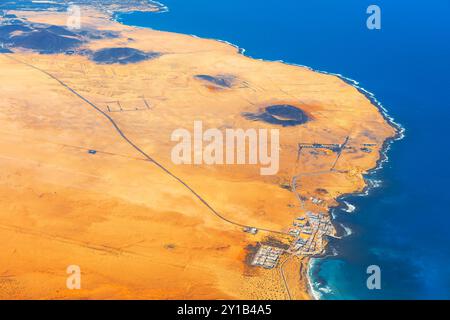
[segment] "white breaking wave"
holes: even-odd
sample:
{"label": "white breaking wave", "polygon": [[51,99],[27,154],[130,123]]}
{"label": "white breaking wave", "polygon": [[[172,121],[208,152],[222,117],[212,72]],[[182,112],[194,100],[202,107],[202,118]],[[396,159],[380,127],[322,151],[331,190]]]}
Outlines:
{"label": "white breaking wave", "polygon": [[356,210],[356,206],[353,205],[346,201],[343,201],[344,205],[345,203],[346,208],[342,210],[348,213],[351,213],[355,211]]}
{"label": "white breaking wave", "polygon": [[333,291],[330,287],[326,286],[324,287],[320,287],[318,290],[326,294],[329,294],[333,292]]}
{"label": "white breaking wave", "polygon": [[344,237],[351,236],[349,235],[353,234],[353,232],[351,228],[341,223],[342,224],[340,224],[343,229],[344,229],[345,233],[343,236]]}
{"label": "white breaking wave", "polygon": [[313,300],[320,300],[323,298],[324,294],[334,294],[334,292],[329,286],[325,285],[326,286],[321,286],[321,283],[317,281],[315,282],[312,281],[312,270],[315,263],[317,263],[317,259],[312,258],[314,259],[311,259],[308,265],[308,270],[307,274],[309,290],[310,295],[315,299]]}
{"label": "white breaking wave", "polygon": [[319,287],[319,283],[315,282],[314,284],[312,281],[312,272],[313,266],[316,262],[316,259],[312,258],[309,262],[308,265],[308,269],[307,274],[309,291],[310,295],[315,299],[313,300],[320,300],[322,297],[323,296],[321,292],[315,288]]}

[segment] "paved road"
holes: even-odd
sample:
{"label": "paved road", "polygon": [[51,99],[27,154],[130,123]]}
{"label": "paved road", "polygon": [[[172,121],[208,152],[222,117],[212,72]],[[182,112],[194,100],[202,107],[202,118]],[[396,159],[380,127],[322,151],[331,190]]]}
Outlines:
{"label": "paved road", "polygon": [[343,151],[348,143],[350,138],[350,136],[347,136],[343,144],[342,144],[335,161],[332,166],[331,168],[331,172],[332,170],[333,172],[341,156]]}
{"label": "paved road", "polygon": [[289,300],[292,300],[291,294],[290,292],[286,278],[284,274],[283,268],[285,263],[289,260],[293,258],[294,257],[293,255],[289,255],[289,257],[288,257],[281,263],[279,268],[281,277],[283,281],[287,294],[289,298]]}
{"label": "paved road", "polygon": [[[44,74],[58,82],[62,86],[79,98],[102,115],[109,121],[120,136],[125,141],[148,160],[158,167],[173,178],[180,183],[186,188],[199,200],[215,215],[223,221],[241,228],[248,227],[247,225],[233,221],[223,216],[217,211],[201,196],[184,181],[166,168],[149,155],[128,138],[111,116],[98,107],[93,103],[73,89],[65,83],[50,73],[38,67],[13,57],[8,54],[4,54],[4,56],[14,61],[34,69]],[[285,232],[256,227],[260,231],[285,235]]]}
{"label": "paved road", "polygon": [[291,191],[294,192],[299,202],[301,203],[302,209],[305,209],[304,202],[305,202],[301,197],[301,196],[297,190],[297,187],[300,186],[299,182],[301,177],[308,176],[320,175],[321,174],[330,173],[331,170],[320,170],[322,171],[309,172],[305,173],[301,173],[297,175],[292,178],[291,187]]}

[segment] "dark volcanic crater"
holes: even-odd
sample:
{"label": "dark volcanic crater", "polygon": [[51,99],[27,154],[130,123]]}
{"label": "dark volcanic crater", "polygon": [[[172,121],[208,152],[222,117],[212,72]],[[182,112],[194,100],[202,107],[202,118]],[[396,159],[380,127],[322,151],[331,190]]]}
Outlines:
{"label": "dark volcanic crater", "polygon": [[66,27],[37,23],[30,23],[26,20],[14,19],[8,19],[5,21],[0,21],[0,44],[3,49],[9,49],[20,48],[32,50],[39,53],[46,54],[54,54],[78,51],[80,46],[84,43],[92,39],[116,38],[118,35],[115,31],[85,29],[81,30],[70,30]]}
{"label": "dark volcanic crater", "polygon": [[97,63],[102,64],[122,64],[135,63],[147,60],[154,59],[162,55],[157,52],[144,52],[137,49],[124,47],[119,47],[117,48],[107,48],[96,51],[91,54],[91,60]]}
{"label": "dark volcanic crater", "polygon": [[67,29],[58,26],[38,25],[27,24],[22,22],[16,24],[0,25],[0,40],[2,41],[3,45],[9,48],[21,48],[28,49],[42,53],[52,54],[53,53],[61,53],[75,48],[81,45],[83,41],[81,37]]}
{"label": "dark volcanic crater", "polygon": [[290,105],[274,105],[264,108],[261,112],[255,113],[243,113],[243,115],[246,119],[256,121],[261,121],[272,124],[284,126],[294,126],[304,124],[310,120],[306,113],[297,107]]}
{"label": "dark volcanic crater", "polygon": [[207,82],[214,85],[225,88],[231,88],[235,82],[236,78],[232,75],[218,75],[214,76],[202,74],[201,74],[193,76],[196,78],[196,79]]}
{"label": "dark volcanic crater", "polygon": [[14,47],[19,47],[27,49],[31,49],[37,51],[41,53],[61,53],[75,48],[81,45],[82,41],[75,37],[70,37],[59,34],[46,29],[39,29],[34,31],[11,37],[9,43]]}

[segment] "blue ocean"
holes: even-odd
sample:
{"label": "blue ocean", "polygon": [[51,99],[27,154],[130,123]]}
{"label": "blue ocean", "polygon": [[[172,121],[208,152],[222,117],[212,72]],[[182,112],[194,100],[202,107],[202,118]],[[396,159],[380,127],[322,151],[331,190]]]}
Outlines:
{"label": "blue ocean", "polygon": [[[405,139],[394,142],[387,153],[388,161],[383,164],[383,168],[367,176],[372,187],[367,195],[354,195],[343,198],[349,205],[334,210],[336,227],[349,236],[332,242],[327,257],[314,260],[309,271],[314,295],[322,299],[450,299],[450,213],[446,201],[450,199],[449,183],[450,147],[447,131],[450,127],[450,2],[441,0],[418,1],[364,0],[287,0],[278,2],[261,0],[235,0],[219,1],[197,0],[163,0],[169,11],[165,13],[132,13],[119,15],[117,19],[126,24],[225,40],[245,49],[248,56],[269,60],[280,60],[342,75],[358,81],[360,86],[373,93],[393,118],[405,128]],[[366,27],[367,7],[376,3],[381,9],[381,30],[370,30]],[[381,270],[381,290],[369,290],[366,285],[367,269],[371,265],[378,265]],[[351,206],[357,207],[353,212],[347,212]]]}

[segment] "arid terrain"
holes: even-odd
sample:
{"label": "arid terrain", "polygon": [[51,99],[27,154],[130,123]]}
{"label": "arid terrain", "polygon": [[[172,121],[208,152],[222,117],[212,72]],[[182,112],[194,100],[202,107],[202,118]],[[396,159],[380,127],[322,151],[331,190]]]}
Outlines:
{"label": "arid terrain", "polygon": [[[83,11],[81,28],[86,33],[66,36],[77,46],[60,52],[43,52],[16,39],[9,53],[0,53],[0,165],[0,299],[309,299],[306,271],[309,257],[323,252],[327,242],[314,233],[315,249],[308,252],[291,249],[299,237],[307,241],[312,235],[291,233],[296,218],[308,219],[307,212],[322,213],[324,221],[329,219],[328,208],[336,206],[339,195],[361,191],[365,186],[363,174],[376,166],[385,141],[397,133],[365,95],[338,77],[283,63],[255,60],[239,53],[237,48],[225,43],[180,34],[129,27],[113,21],[105,14],[89,8]],[[173,131],[181,127],[192,131],[194,121],[202,121],[205,128],[280,129],[280,171],[274,176],[260,176],[260,165],[175,165],[170,158],[175,143],[170,138]],[[303,111],[310,119],[303,125],[285,126],[250,120],[244,114],[256,114],[271,105],[291,105]],[[51,12],[10,11],[25,23],[38,26],[66,26],[66,13]],[[267,269],[251,264],[261,244],[284,248],[275,268]],[[137,60],[124,63],[101,63],[103,49],[128,48]],[[81,269],[81,290],[69,290],[66,286],[68,265],[78,265]],[[214,79],[233,79],[229,84],[200,79],[197,75],[207,75]],[[24,29],[7,34],[10,40],[23,35]],[[244,226],[258,228],[257,234],[242,231]],[[61,35],[57,33],[55,43],[61,44]]]}

